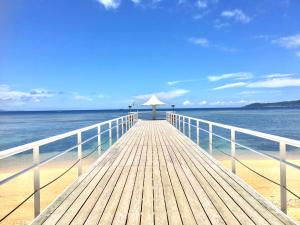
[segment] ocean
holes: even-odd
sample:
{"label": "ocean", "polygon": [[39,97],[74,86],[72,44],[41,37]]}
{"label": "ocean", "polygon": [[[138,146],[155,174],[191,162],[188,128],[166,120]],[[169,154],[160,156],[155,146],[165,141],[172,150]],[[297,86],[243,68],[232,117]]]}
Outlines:
{"label": "ocean", "polygon": [[[100,110],[96,111],[52,111],[30,112],[0,112],[0,151],[17,146],[80,128],[124,115],[129,112],[126,110]],[[177,113],[189,116],[240,127],[245,128],[294,139],[300,140],[300,109],[280,109],[258,110],[232,109],[177,109]],[[278,144],[268,141],[241,134],[237,134],[237,141],[250,147],[260,151],[269,151],[278,156]],[[53,145],[43,147],[42,152],[57,152],[62,151],[76,143],[75,139],[69,138]],[[230,144],[220,138],[214,137],[214,148],[228,152],[230,148]],[[204,149],[208,149],[208,133],[200,131],[200,138],[201,145]],[[214,129],[214,132],[229,139],[230,132],[223,129]],[[94,143],[84,149],[89,152],[94,148],[96,143]],[[289,147],[288,151],[298,154],[299,149]],[[192,139],[196,141],[196,132],[192,128]],[[95,133],[91,132],[83,137],[86,139]],[[199,124],[202,128],[208,130],[207,126]],[[158,112],[163,118],[165,112]],[[242,149],[238,149],[238,151],[247,152]]]}

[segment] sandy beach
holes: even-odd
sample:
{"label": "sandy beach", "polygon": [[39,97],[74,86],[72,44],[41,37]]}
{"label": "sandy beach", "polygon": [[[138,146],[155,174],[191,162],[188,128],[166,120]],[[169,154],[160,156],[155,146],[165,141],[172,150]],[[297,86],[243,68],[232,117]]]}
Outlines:
{"label": "sandy beach", "polygon": [[[0,188],[0,200],[1,204],[0,213],[0,217],[4,216],[8,211],[14,207],[27,196],[32,192],[33,186],[33,173],[30,172],[1,187]],[[279,207],[279,187],[259,177],[252,172],[237,164],[237,174],[257,191]],[[75,167],[56,182],[47,187],[41,191],[41,205],[43,211],[61,192],[77,178],[77,168]],[[279,182],[279,164],[268,160],[243,160],[243,162],[265,175]],[[8,219],[6,219],[4,224],[10,225],[14,224],[29,224],[33,218],[33,197],[31,199],[10,216]],[[59,164],[52,164],[41,169],[41,185],[45,184],[63,172],[67,166]],[[288,214],[299,223],[300,221],[300,201],[290,194],[288,196]],[[292,189],[296,194],[300,195],[300,179],[299,172],[296,170],[288,168],[287,172],[288,176],[288,187]],[[230,168],[231,161],[223,160],[222,163],[225,167]],[[0,173],[0,178],[7,177],[10,173],[6,172]],[[86,171],[90,162],[84,164],[84,170]],[[300,160],[292,162],[300,164]]]}

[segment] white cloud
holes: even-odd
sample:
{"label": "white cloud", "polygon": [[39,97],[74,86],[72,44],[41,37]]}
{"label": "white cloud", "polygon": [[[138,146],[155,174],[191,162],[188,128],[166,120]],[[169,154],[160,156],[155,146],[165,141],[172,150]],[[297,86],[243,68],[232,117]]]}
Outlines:
{"label": "white cloud", "polygon": [[182,104],[185,106],[190,106],[195,104],[189,100],[185,100]]}
{"label": "white cloud", "polygon": [[201,101],[197,104],[201,105],[205,105],[209,103],[205,100]]}
{"label": "white cloud", "polygon": [[243,80],[247,80],[253,78],[253,74],[248,72],[240,72],[236,73],[231,73],[225,74],[214,76],[210,76],[209,75],[208,80],[212,82],[226,79]]}
{"label": "white cloud", "polygon": [[272,78],[274,79],[270,79],[262,81],[253,82],[247,85],[246,87],[253,88],[276,88],[293,87],[300,87],[300,79],[298,78]]}
{"label": "white cloud", "polygon": [[273,40],[272,43],[278,44],[279,46],[289,49],[295,49],[300,48],[300,34],[295,34],[297,35],[285,36],[287,37],[282,37],[278,39]]}
{"label": "white cloud", "polygon": [[198,38],[192,37],[188,39],[189,42],[194,44],[197,45],[204,47],[208,47],[209,45],[209,41],[205,38],[198,37],[200,38]]}
{"label": "white cloud", "polygon": [[133,3],[138,4],[142,1],[140,0],[131,0]]}
{"label": "white cloud", "polygon": [[217,106],[223,106],[238,105],[242,105],[254,103],[256,101],[243,100],[239,100],[237,101],[217,101],[209,103],[210,105]]}
{"label": "white cloud", "polygon": [[120,0],[98,0],[98,2],[102,4],[106,9],[115,9],[119,7],[120,5]]}
{"label": "white cloud", "polygon": [[239,22],[244,23],[249,23],[251,20],[251,18],[245,14],[242,10],[238,9],[233,9],[235,10],[231,10],[223,11],[221,14],[221,16],[228,18],[231,18]]}
{"label": "white cloud", "polygon": [[5,102],[29,102],[27,101],[39,102],[42,100],[41,99],[53,96],[54,94],[44,89],[33,89],[33,90],[29,92],[25,92],[21,91],[13,90],[7,85],[0,85],[0,101]]}
{"label": "white cloud", "polygon": [[248,85],[244,82],[235,82],[237,83],[232,83],[223,85],[215,88],[212,89],[214,90],[219,90],[231,88],[242,87]]}
{"label": "white cloud", "polygon": [[271,74],[264,76],[267,78],[276,78],[291,77],[295,75],[296,74],[288,74],[274,73],[276,74]]}
{"label": "white cloud", "polygon": [[260,93],[259,91],[243,91],[238,94],[245,95],[252,95]]}
{"label": "white cloud", "polygon": [[153,95],[155,95],[159,98],[166,100],[170,100],[175,98],[180,97],[190,92],[189,90],[183,89],[175,89],[175,90],[164,92],[159,92],[146,94],[134,96],[135,99],[141,100],[145,100],[149,98]]}
{"label": "white cloud", "polygon": [[207,7],[207,2],[204,0],[198,0],[196,3],[197,7],[201,9],[203,9]]}
{"label": "white cloud", "polygon": [[77,93],[73,93],[73,96],[75,100],[82,101],[89,101],[89,102],[93,100],[91,97],[87,96],[80,95]]}
{"label": "white cloud", "polygon": [[166,83],[170,86],[173,86],[180,83],[184,83],[196,81],[200,80],[198,79],[188,79],[186,80],[181,80],[169,81]]}

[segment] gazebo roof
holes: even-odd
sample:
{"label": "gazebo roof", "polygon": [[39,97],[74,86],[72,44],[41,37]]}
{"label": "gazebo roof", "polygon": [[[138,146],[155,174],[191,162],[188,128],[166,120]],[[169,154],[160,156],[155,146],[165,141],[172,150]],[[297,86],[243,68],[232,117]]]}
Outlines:
{"label": "gazebo roof", "polygon": [[150,99],[142,105],[149,105],[153,106],[158,105],[165,105],[165,103],[161,101],[154,95],[152,95]]}

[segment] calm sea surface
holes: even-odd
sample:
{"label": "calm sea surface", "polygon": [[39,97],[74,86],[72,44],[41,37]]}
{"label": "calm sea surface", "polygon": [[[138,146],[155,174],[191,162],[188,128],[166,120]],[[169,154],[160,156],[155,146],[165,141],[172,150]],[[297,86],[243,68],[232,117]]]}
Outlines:
{"label": "calm sea surface", "polygon": [[[0,151],[23,144],[52,136],[93,124],[113,118],[125,115],[128,111],[112,110],[110,111],[71,111],[49,112],[0,112]],[[300,140],[300,109],[290,110],[263,110],[213,109],[202,109],[194,110],[179,110],[180,114],[204,119],[227,124],[250,129],[286,137]],[[246,144],[250,147],[257,148],[258,150],[275,151],[279,148],[276,143],[269,143],[266,141],[243,135],[238,136],[241,143]],[[200,133],[203,147],[207,149],[207,136],[206,132]],[[226,148],[227,143],[216,138],[215,143],[216,147],[221,147]],[[221,129],[214,129],[215,132],[229,138],[229,132]],[[193,140],[196,132],[192,131]],[[204,124],[201,128],[207,129]],[[56,149],[52,147],[51,150]]]}

